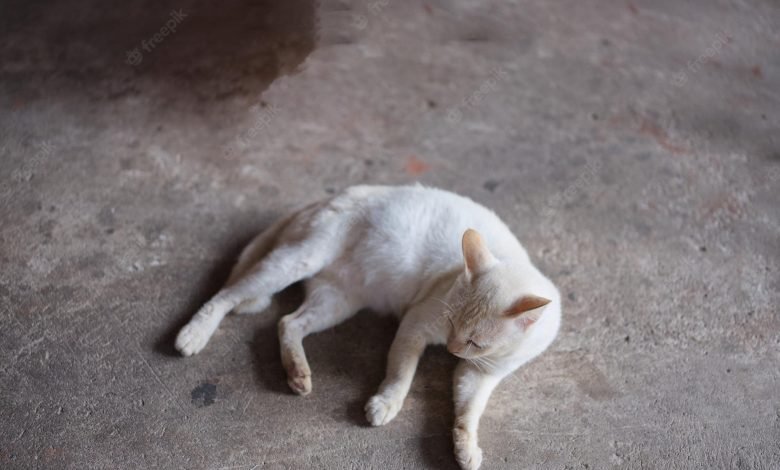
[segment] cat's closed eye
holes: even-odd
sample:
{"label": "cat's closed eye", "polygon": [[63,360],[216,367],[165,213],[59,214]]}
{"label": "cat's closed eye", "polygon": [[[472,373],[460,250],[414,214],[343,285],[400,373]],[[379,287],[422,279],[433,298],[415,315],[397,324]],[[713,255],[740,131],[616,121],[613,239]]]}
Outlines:
{"label": "cat's closed eye", "polygon": [[472,340],[468,340],[467,343],[469,345],[471,345],[478,349],[483,349],[483,346],[476,343]]}

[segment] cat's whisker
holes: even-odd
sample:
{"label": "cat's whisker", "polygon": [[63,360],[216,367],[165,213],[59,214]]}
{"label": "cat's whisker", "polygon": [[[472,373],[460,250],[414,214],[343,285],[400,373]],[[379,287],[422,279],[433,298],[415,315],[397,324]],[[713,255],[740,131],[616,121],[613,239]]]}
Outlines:
{"label": "cat's whisker", "polygon": [[481,366],[482,370],[486,372],[490,369],[487,365],[482,359],[483,358],[475,358],[475,362],[479,364]]}
{"label": "cat's whisker", "polygon": [[475,365],[481,366],[480,369],[481,370],[489,373],[494,371],[498,368],[495,362],[491,359],[483,356],[484,357],[477,357],[472,359]]}
{"label": "cat's whisker", "polygon": [[494,367],[495,367],[496,364],[495,361],[487,356],[484,356],[480,358],[483,362]]}
{"label": "cat's whisker", "polygon": [[467,361],[468,361],[474,365],[480,372],[485,373],[486,373],[484,369],[480,366],[478,362],[473,359],[467,359]]}

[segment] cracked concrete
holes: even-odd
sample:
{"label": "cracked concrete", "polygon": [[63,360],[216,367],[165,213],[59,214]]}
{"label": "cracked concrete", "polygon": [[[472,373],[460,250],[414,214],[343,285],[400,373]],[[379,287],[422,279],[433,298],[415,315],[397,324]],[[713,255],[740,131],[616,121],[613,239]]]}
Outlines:
{"label": "cracked concrete", "polygon": [[778,312],[780,233],[780,10],[773,1],[575,1],[391,2],[231,1],[210,5],[192,0],[133,5],[75,2],[1,0],[0,10],[0,373],[0,468],[455,468],[450,439],[452,358],[436,347],[426,353],[404,409],[387,428],[367,428],[361,407],[379,384],[395,323],[367,312],[334,329],[306,339],[315,391],[304,399],[288,392],[277,348],[275,320],[301,300],[299,289],[283,294],[268,315],[229,317],[201,355],[183,360],[172,349],[174,331],[219,287],[242,244],[286,210],[356,183],[426,183],[468,195],[496,210],[517,233],[541,268],[557,282],[565,296],[564,327],[551,350],[498,387],[479,430],[487,469],[717,468],[768,469],[780,467],[780,319]]}

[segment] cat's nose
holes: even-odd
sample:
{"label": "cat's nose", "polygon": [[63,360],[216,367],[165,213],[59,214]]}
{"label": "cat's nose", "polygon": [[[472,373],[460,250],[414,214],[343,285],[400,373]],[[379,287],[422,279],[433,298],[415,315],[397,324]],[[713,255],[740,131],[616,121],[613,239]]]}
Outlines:
{"label": "cat's nose", "polygon": [[463,351],[463,347],[456,341],[451,339],[447,343],[447,351],[456,356]]}

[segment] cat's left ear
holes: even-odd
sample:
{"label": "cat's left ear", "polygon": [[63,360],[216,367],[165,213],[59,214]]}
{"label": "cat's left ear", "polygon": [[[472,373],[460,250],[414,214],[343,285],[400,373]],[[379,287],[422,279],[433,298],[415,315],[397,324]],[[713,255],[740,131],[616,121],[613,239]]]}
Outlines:
{"label": "cat's left ear", "polygon": [[485,272],[498,263],[498,261],[489,250],[482,236],[476,230],[468,229],[464,233],[462,239],[462,248],[464,259],[466,272],[470,280],[476,276]]}
{"label": "cat's left ear", "polygon": [[515,302],[504,314],[511,318],[517,319],[524,329],[528,328],[532,325],[540,318],[543,311],[541,308],[552,301],[546,298],[533,295],[526,295]]}

